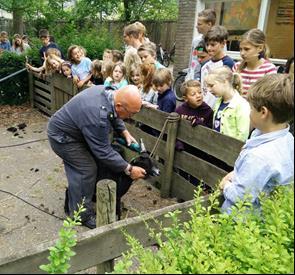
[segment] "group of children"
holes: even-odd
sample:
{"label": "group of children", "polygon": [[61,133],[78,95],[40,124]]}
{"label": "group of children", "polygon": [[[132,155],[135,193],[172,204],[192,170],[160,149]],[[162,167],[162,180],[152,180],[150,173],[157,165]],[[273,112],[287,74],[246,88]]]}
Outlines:
{"label": "group of children", "polygon": [[[61,51],[56,44],[50,41],[49,31],[43,29],[38,33],[43,45],[39,52],[43,62],[42,66],[38,68],[26,63],[27,69],[36,72],[43,73],[48,75],[54,72],[61,73],[66,77],[72,79],[74,84],[81,90],[93,85],[103,85],[108,89],[117,90],[129,84],[136,85],[139,89],[145,106],[159,109],[166,112],[174,112],[176,105],[176,98],[171,89],[172,81],[172,72],[159,63],[156,59],[156,45],[146,39],[139,43],[133,43],[139,46],[136,50],[131,44],[126,50],[125,56],[118,50],[105,49],[102,60],[96,59],[92,61],[86,56],[86,50],[82,47],[78,45],[71,45],[67,51],[67,61],[63,57]],[[134,42],[133,36],[139,35],[143,25],[137,22],[125,27],[125,32],[131,28],[131,32],[124,35],[126,39],[130,35],[129,43]]]}
{"label": "group of children", "polygon": [[12,44],[10,42],[8,38],[8,33],[5,31],[1,31],[0,34],[0,54],[4,51],[13,52],[18,55],[23,54],[25,54],[30,47],[28,41],[28,37],[25,35],[15,34],[13,35]]}
{"label": "group of children", "polygon": [[[251,29],[243,35],[240,44],[241,61],[236,63],[225,53],[228,31],[222,26],[214,26],[216,18],[215,12],[211,10],[205,10],[199,14],[197,27],[202,37],[193,43],[190,64],[190,69],[186,80],[181,87],[184,103],[176,108],[176,98],[171,88],[173,80],[171,71],[160,64],[156,59],[156,46],[145,37],[145,30],[142,24],[138,22],[129,25],[124,28],[124,40],[127,46],[124,56],[120,51],[105,49],[102,60],[91,60],[87,58],[85,49],[77,45],[71,46],[68,50],[68,61],[64,60],[56,47],[47,50],[42,70],[49,71],[57,71],[72,79],[79,89],[91,85],[103,85],[108,89],[117,90],[129,84],[135,85],[139,88],[144,106],[155,108],[168,113],[176,111],[182,118],[190,121],[193,126],[200,125],[211,128],[221,133],[246,142],[232,172],[223,179],[220,186],[224,191],[225,199],[224,208],[227,209],[248,191],[253,195],[253,203],[257,201],[258,194],[262,191],[266,192],[272,189],[276,182],[280,184],[289,184],[294,178],[293,136],[288,131],[288,125],[294,114],[294,103],[293,80],[287,75],[277,74],[277,69],[268,59],[268,50],[264,33],[258,29]],[[184,150],[183,146],[178,142],[178,150]]]}
{"label": "group of children", "polygon": [[[294,78],[293,74],[294,58],[292,58],[286,74],[277,74],[277,68],[268,60],[269,54],[264,33],[258,29],[252,29],[246,32],[242,37],[240,44],[241,61],[235,63],[226,54],[225,50],[228,33],[223,26],[214,26],[216,18],[215,12],[211,10],[203,10],[199,15],[197,28],[201,36],[193,41],[189,72],[186,79],[194,78],[200,80],[187,80],[181,88],[185,101],[184,105],[177,109],[181,116],[191,121],[193,125],[197,124],[212,128],[217,131],[246,142],[234,166],[234,170],[228,174],[221,180],[220,185],[225,200],[222,206],[223,210],[230,213],[233,205],[247,194],[251,196],[251,201],[255,207],[259,207],[259,196],[261,192],[268,194],[278,185],[294,184],[294,137],[289,131],[289,124],[294,118]],[[198,56],[204,56],[203,43],[205,43],[205,63]],[[214,114],[210,113],[211,106]]]}

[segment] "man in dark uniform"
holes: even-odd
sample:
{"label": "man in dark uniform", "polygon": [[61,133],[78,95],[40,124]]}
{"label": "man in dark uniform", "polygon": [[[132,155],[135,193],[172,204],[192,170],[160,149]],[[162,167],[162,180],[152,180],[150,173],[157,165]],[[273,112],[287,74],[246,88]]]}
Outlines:
{"label": "man in dark uniform", "polygon": [[90,228],[96,228],[96,219],[92,204],[92,198],[97,180],[99,171],[97,164],[101,163],[115,173],[124,172],[134,180],[145,177],[146,172],[143,168],[131,165],[123,159],[119,153],[112,148],[109,136],[112,128],[124,137],[128,145],[132,142],[137,142],[126,129],[122,119],[129,118],[140,111],[142,103],[137,87],[132,85],[129,85],[116,91],[105,91],[104,86],[94,86],[85,90],[74,97],[52,116],[49,121],[47,131],[50,144],[54,152],[63,159],[68,183],[69,209],[71,216],[84,197],[86,211],[81,214],[82,224]]}

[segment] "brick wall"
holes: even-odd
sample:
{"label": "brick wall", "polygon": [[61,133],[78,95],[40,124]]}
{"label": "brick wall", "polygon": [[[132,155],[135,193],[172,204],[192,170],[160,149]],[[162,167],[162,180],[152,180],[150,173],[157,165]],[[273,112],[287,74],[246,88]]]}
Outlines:
{"label": "brick wall", "polygon": [[176,31],[176,47],[174,67],[173,71],[174,77],[176,76],[178,71],[188,67],[191,45],[195,26],[196,6],[197,0],[179,0],[179,14],[177,26]]}

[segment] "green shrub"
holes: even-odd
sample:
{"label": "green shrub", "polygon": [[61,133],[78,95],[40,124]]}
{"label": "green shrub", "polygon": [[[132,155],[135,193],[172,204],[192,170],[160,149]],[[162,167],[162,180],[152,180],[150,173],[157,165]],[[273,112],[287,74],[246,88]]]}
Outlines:
{"label": "green shrub", "polygon": [[[210,214],[218,204],[218,191],[210,196],[210,206],[207,210],[201,205],[200,188],[196,195],[195,208],[190,210],[191,221],[181,224],[178,219],[177,212],[167,214],[174,220],[172,226],[168,228],[162,228],[162,233],[155,234],[150,228],[150,235],[155,238],[160,248],[156,253],[148,249],[144,249],[140,243],[130,235],[126,234],[131,250],[124,255],[122,260],[116,264],[114,273],[183,274],[189,273],[196,274],[203,274],[207,273],[216,274],[258,273],[279,274],[294,273],[294,184],[278,188],[270,198],[263,197],[261,201],[261,214],[252,209],[252,204],[245,202],[239,202],[231,215],[223,214]],[[163,236],[167,238],[165,242],[161,241]]]}
{"label": "green shrub", "polygon": [[[28,80],[28,76],[26,71],[23,72],[4,81],[0,82],[0,105],[5,104],[12,105],[16,105],[21,104],[27,101],[29,97]],[[5,77],[24,68],[25,60],[25,56],[5,51],[0,57],[0,79]]]}
{"label": "green shrub", "polygon": [[112,34],[108,32],[105,28],[95,29],[86,29],[79,31],[75,30],[75,29],[69,32],[63,32],[62,36],[61,34],[54,35],[57,43],[61,49],[67,59],[67,51],[68,47],[74,44],[81,46],[85,48],[87,52],[87,56],[92,60],[97,59],[102,59],[103,52],[106,48],[115,49],[121,49],[122,45],[120,38],[116,37]]}
{"label": "green shrub", "polygon": [[81,213],[85,211],[84,204],[84,198],[81,204],[82,205],[78,205],[78,210],[74,212],[73,218],[68,217],[64,220],[63,225],[59,232],[59,238],[54,246],[49,248],[50,254],[48,258],[49,264],[39,266],[40,269],[48,273],[53,274],[62,274],[67,273],[70,266],[70,258],[77,254],[71,249],[76,246],[77,240],[76,230],[73,229],[77,226],[81,224]]}

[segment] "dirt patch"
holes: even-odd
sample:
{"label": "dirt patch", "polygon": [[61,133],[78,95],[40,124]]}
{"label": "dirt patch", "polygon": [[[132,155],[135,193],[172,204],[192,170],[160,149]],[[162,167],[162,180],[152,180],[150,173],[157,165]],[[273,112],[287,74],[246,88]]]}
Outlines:
{"label": "dirt patch", "polygon": [[0,127],[9,127],[14,126],[21,123],[32,124],[32,123],[45,122],[48,120],[48,117],[39,112],[36,108],[31,108],[30,104],[24,104],[19,106],[1,105],[0,108]]}
{"label": "dirt patch", "polygon": [[[59,229],[62,225],[62,221],[54,217],[44,213],[10,194],[16,195],[43,210],[59,217],[66,218],[63,211],[64,193],[67,183],[62,162],[51,149],[46,138],[46,125],[49,118],[27,105],[14,107],[8,106],[0,106],[0,189],[9,193],[0,192],[0,259],[32,247],[37,244],[57,238]],[[142,213],[146,213],[176,203],[176,199],[164,199],[160,197],[160,192],[148,182],[142,180],[133,184],[128,193],[122,198],[123,206],[123,217],[132,217]],[[77,228],[77,232],[83,232],[90,229],[82,226]],[[16,131],[7,131],[11,127],[15,127]],[[27,143],[38,139],[39,142]],[[26,126],[22,129],[21,124]]]}

